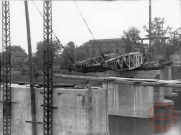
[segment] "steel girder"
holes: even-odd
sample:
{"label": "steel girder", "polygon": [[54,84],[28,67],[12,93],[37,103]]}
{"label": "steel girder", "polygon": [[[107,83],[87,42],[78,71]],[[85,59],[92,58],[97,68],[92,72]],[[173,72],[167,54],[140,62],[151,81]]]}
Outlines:
{"label": "steel girder", "polygon": [[11,133],[11,51],[10,34],[10,16],[9,1],[2,1],[2,66],[3,76],[2,80],[3,88],[3,135],[10,135]]}
{"label": "steel girder", "polygon": [[[116,56],[116,54],[106,54],[104,55],[105,59],[102,58],[102,56],[98,56],[82,61],[81,61],[77,63],[72,65],[74,66],[70,67],[70,71],[74,70],[73,71],[83,72],[87,72],[87,68],[89,70],[88,68],[91,68],[91,72],[92,71],[102,70],[100,66],[100,64],[106,60],[106,61],[112,58],[115,58]],[[105,71],[104,69],[103,71]]]}
{"label": "steel girder", "polygon": [[44,106],[44,135],[53,135],[53,66],[52,41],[52,2],[50,1],[45,1],[43,2],[44,8],[43,16],[44,20]]}
{"label": "steel girder", "polygon": [[110,54],[105,55],[106,59],[105,60],[101,59],[101,56],[96,57],[85,60],[77,63],[72,66],[70,70],[81,72],[103,72],[107,70],[119,71],[132,70],[139,68],[143,63],[143,55],[139,52],[130,52],[132,53],[127,53],[123,55],[118,55]]}
{"label": "steel girder", "polygon": [[133,70],[138,68],[141,67],[142,63],[143,65],[143,55],[139,52],[133,52],[129,53],[122,55],[116,57],[104,62],[103,63],[102,65],[107,68],[117,71]]}

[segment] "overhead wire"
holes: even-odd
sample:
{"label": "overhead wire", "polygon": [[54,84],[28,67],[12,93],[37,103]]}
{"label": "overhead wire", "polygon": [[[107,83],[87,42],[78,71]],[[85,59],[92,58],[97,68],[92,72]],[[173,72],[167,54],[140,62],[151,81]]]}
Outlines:
{"label": "overhead wire", "polygon": [[[96,40],[87,22],[81,11],[76,2],[76,0],[74,0],[75,5],[77,9],[78,10],[81,17],[87,28],[89,32],[92,37],[93,40],[95,44],[98,48],[101,55],[104,60],[105,58],[105,57],[100,47],[99,46],[99,45]],[[52,32],[58,42],[64,50],[66,54],[69,58],[72,63],[73,63],[73,60],[69,55],[64,46],[63,46],[53,30],[52,31]],[[30,1],[32,2],[38,12],[42,17],[43,19],[43,15],[39,9],[34,1],[35,0]],[[138,1],[136,0],[129,0],[132,1]],[[126,0],[121,0],[124,1],[128,1]],[[126,10],[125,12],[127,13]]]}
{"label": "overhead wire", "polygon": [[[58,42],[61,46],[65,52],[67,56],[73,65],[73,63],[74,63],[72,58],[70,56],[65,48],[61,43],[59,39],[56,35],[54,31],[52,29],[52,33]],[[30,1],[32,2],[35,7],[35,8],[42,18],[44,18],[43,15],[34,1],[35,0]]]}
{"label": "overhead wire", "polygon": [[76,2],[76,0],[74,0],[75,5],[77,9],[78,10],[80,15],[81,15],[81,17],[83,20],[89,32],[92,37],[95,44],[98,48],[103,59],[105,60],[105,57],[103,53],[96,40],[89,26],[88,25],[88,24],[85,19],[83,15]]}
{"label": "overhead wire", "polygon": [[[96,40],[89,26],[88,25],[88,24],[85,19],[81,11],[76,2],[76,0],[74,0],[74,4],[75,2],[76,7],[80,14],[88,30],[92,37],[94,42],[98,48],[100,52],[102,57],[105,59],[105,57],[103,53]],[[133,19],[127,12],[123,9],[128,16],[132,19]],[[128,1],[126,0],[121,0],[124,1]],[[133,0],[131,1],[135,1],[137,0]],[[105,0],[103,0],[103,1],[104,1]]]}

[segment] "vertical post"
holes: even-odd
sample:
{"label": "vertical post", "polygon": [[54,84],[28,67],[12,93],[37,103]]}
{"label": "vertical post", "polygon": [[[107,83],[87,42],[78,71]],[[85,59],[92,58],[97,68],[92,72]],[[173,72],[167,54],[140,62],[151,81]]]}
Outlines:
{"label": "vertical post", "polygon": [[143,44],[143,39],[141,39],[141,53],[144,53],[143,49],[144,51]]}
{"label": "vertical post", "polygon": [[87,101],[88,105],[87,103],[88,109],[88,115],[89,127],[88,131],[89,129],[89,135],[92,135],[93,134],[93,130],[92,132],[93,128],[92,125],[93,127],[92,123],[93,125],[92,120],[92,116],[93,118],[92,113],[93,110],[92,105],[92,92],[91,83],[89,80],[88,84],[88,88],[87,97],[88,103]]}
{"label": "vertical post", "polygon": [[28,47],[29,65],[29,69],[30,85],[31,102],[31,106],[32,122],[32,135],[37,135],[36,122],[36,107],[35,94],[34,85],[34,81],[33,74],[34,76],[33,69],[32,55],[31,42],[30,27],[29,17],[28,6],[28,2],[26,1],[24,1],[25,7],[26,22],[27,30]]}
{"label": "vertical post", "polygon": [[52,44],[52,2],[49,0],[43,2],[44,6],[44,11],[43,15],[44,21],[44,135],[53,135],[53,61]]}
{"label": "vertical post", "polygon": [[150,51],[151,43],[151,39],[150,39],[152,35],[151,34],[151,0],[149,0],[149,53],[152,53]]}
{"label": "vertical post", "polygon": [[180,28],[181,26],[181,0],[180,1]]}
{"label": "vertical post", "polygon": [[108,93],[109,85],[107,81],[105,84],[103,84],[105,88],[106,92],[106,101],[105,99],[106,105],[106,123],[107,135],[109,135],[109,121],[108,108]]}
{"label": "vertical post", "polygon": [[[1,74],[2,68],[2,55],[0,53],[0,92],[1,94],[1,90],[2,78],[2,72]],[[0,98],[1,98],[1,97],[0,96]]]}
{"label": "vertical post", "polygon": [[9,5],[9,1],[2,1],[2,51],[3,57],[2,59],[3,63],[2,67],[3,73],[3,77],[2,81],[3,85],[3,135],[10,135],[11,133],[11,51],[10,34],[10,14]]}
{"label": "vertical post", "polygon": [[76,64],[76,46],[75,44],[74,53],[74,58],[75,56],[74,64]]}

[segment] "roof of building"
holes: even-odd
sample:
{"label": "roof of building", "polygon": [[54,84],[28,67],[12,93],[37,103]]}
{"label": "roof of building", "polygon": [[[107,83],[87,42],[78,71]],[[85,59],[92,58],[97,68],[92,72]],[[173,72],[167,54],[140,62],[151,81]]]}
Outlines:
{"label": "roof of building", "polygon": [[[123,39],[121,38],[114,38],[110,39],[96,39],[96,43],[99,44],[103,44],[104,47],[105,43],[107,44],[112,43],[116,43],[117,44],[118,42],[118,45],[121,41],[121,45],[124,45]],[[91,45],[95,44],[95,41],[93,40],[89,40],[89,41],[83,44],[83,46],[85,46],[87,48],[94,47]]]}
{"label": "roof of building", "polygon": [[[100,43],[101,42],[122,42],[124,40],[121,38],[114,38],[110,39],[96,39],[96,41]],[[96,42],[93,40],[89,40],[89,44],[91,42]]]}

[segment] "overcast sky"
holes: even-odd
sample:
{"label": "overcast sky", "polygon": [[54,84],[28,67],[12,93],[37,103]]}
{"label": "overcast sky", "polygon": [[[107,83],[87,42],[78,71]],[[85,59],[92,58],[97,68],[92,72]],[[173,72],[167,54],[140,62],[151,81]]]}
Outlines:
{"label": "overcast sky", "polygon": [[[96,39],[115,38],[121,38],[122,32],[132,26],[136,27],[142,31],[141,36],[144,37],[143,25],[148,25],[148,17],[149,13],[148,8],[148,0],[143,0],[139,1],[114,1],[110,2],[96,1],[78,1],[77,4],[82,12],[93,34]],[[81,45],[89,40],[93,39],[92,38],[83,21],[75,5],[75,1],[53,1],[53,29],[56,34],[60,40],[64,45],[71,41],[75,42],[76,45]],[[11,45],[20,45],[27,51],[27,45],[26,28],[24,2],[22,1],[10,1],[11,23]],[[166,24],[169,25],[175,29],[181,26],[180,4],[180,0],[152,0],[152,19],[155,17],[164,17],[166,20]],[[36,50],[36,43],[43,40],[43,19],[37,11],[33,2],[29,1],[30,26],[31,28],[32,48],[34,53]],[[43,1],[34,1],[42,13],[43,10]]]}

